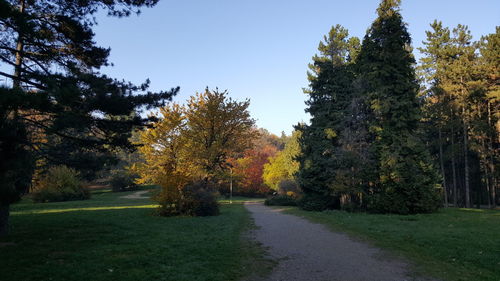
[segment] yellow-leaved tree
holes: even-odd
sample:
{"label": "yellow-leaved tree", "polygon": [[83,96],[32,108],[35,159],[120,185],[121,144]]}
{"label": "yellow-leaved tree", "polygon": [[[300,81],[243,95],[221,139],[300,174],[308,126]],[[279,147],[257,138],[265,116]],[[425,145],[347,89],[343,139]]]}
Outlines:
{"label": "yellow-leaved tree", "polygon": [[207,88],[205,92],[194,96],[189,99],[186,106],[172,103],[162,108],[156,116],[159,120],[153,123],[150,128],[140,133],[140,145],[139,151],[143,156],[145,162],[137,164],[132,168],[140,175],[139,183],[155,183],[161,186],[161,191],[155,198],[160,204],[160,215],[211,215],[218,214],[218,207],[213,194],[218,188],[218,184],[223,177],[229,167],[228,158],[242,153],[251,146],[252,139],[256,137],[256,132],[253,128],[255,121],[251,118],[248,111],[249,101],[237,102],[228,97],[228,92],[211,91]]}
{"label": "yellow-leaved tree", "polygon": [[251,147],[254,139],[260,134],[253,128],[255,124],[255,120],[250,117],[250,113],[248,112],[249,100],[238,102],[228,97],[227,91],[221,92],[216,91],[211,91],[207,88],[204,93],[199,93],[191,98],[188,102],[185,116],[187,120],[188,128],[185,135],[187,139],[186,144],[188,148],[190,159],[200,166],[204,173],[204,179],[208,181],[214,181],[228,170],[228,158],[233,157],[238,154],[242,154],[245,150]]}
{"label": "yellow-leaved tree", "polygon": [[264,165],[263,176],[264,183],[270,188],[279,192],[280,193],[285,193],[289,191],[298,192],[299,189],[296,182],[295,175],[299,169],[299,163],[294,159],[300,154],[300,147],[298,141],[300,137],[300,131],[295,130],[287,141],[283,150],[278,152],[275,156],[270,158],[268,163]]}

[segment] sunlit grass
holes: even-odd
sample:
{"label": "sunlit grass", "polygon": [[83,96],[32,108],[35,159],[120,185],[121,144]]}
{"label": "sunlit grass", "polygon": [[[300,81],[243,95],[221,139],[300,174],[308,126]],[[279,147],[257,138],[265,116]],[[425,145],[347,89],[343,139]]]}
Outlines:
{"label": "sunlit grass", "polygon": [[244,204],[246,202],[264,202],[265,199],[263,198],[253,198],[243,197],[237,196],[239,197],[233,197],[231,201],[233,202],[231,203],[229,198],[222,197],[217,201],[221,204]]}
{"label": "sunlit grass", "polygon": [[76,208],[54,209],[47,209],[28,211],[15,211],[11,212],[12,216],[20,215],[35,214],[40,214],[61,213],[65,212],[86,211],[94,211],[111,210],[134,209],[149,209],[156,208],[160,205],[156,204],[150,204],[148,205],[143,205],[121,206],[116,206],[98,207]]}
{"label": "sunlit grass", "polygon": [[0,280],[14,281],[19,280],[62,280],[66,281],[79,280],[118,280],[122,281],[143,280],[173,280],[177,281],[208,280],[235,280],[248,273],[266,270],[266,265],[257,268],[252,266],[262,259],[262,250],[252,242],[242,239],[242,235],[251,225],[250,217],[243,205],[244,198],[234,198],[233,204],[221,204],[221,215],[214,217],[160,217],[154,215],[155,202],[148,198],[134,199],[121,198],[134,192],[115,193],[98,191],[94,193],[90,200],[53,203],[33,204],[28,198],[12,206],[11,233],[8,237],[0,239]]}

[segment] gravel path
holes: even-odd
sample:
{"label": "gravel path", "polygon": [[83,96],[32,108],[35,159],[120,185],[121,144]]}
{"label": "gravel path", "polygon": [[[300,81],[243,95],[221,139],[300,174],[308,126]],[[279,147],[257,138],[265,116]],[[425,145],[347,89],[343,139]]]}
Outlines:
{"label": "gravel path", "polygon": [[149,197],[144,197],[142,196],[150,191],[147,190],[143,190],[145,191],[138,191],[133,193],[129,195],[123,196],[120,198],[131,199],[142,199],[147,198]]}
{"label": "gravel path", "polygon": [[409,265],[400,260],[390,258],[380,250],[361,242],[355,241],[344,234],[331,232],[322,225],[313,223],[298,217],[281,213],[278,209],[273,209],[265,206],[260,203],[246,202],[245,206],[251,212],[258,229],[254,231],[255,238],[267,248],[271,257],[280,262],[266,280],[279,281],[289,281],[293,280],[308,281],[331,281],[335,280],[344,281],[372,281],[421,280],[410,276]]}

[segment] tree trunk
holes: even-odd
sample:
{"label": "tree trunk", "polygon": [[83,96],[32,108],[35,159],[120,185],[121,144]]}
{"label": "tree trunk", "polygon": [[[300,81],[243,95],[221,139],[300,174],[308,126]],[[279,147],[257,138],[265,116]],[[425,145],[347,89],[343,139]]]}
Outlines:
{"label": "tree trunk", "polygon": [[462,111],[464,118],[463,130],[464,154],[464,165],[465,197],[465,206],[466,208],[470,208],[470,191],[469,180],[468,149],[468,125],[466,113],[465,109],[463,106]]}
{"label": "tree trunk", "polygon": [[453,201],[454,207],[458,207],[457,185],[456,178],[457,180],[456,171],[455,154],[454,147],[455,149],[454,136],[454,128],[452,124],[451,129],[452,133],[451,134],[451,142],[452,148],[451,146],[452,151],[451,156],[452,167],[453,185]]}
{"label": "tree trunk", "polygon": [[[489,147],[489,160],[487,164],[489,169],[489,171],[492,177],[491,183],[491,187],[489,197],[491,197],[492,203],[492,208],[496,208],[496,189],[498,185],[497,184],[497,178],[495,172],[495,167],[493,143],[495,136],[494,132],[493,134],[490,134],[489,139],[488,145]],[[488,113],[488,126],[490,130],[492,128],[491,115],[491,105],[489,101],[487,105]]]}
{"label": "tree trunk", "polygon": [[0,204],[0,237],[3,236],[7,235],[8,231],[8,229],[9,223],[8,225],[9,217],[9,205],[4,205]]}
{"label": "tree trunk", "polygon": [[443,155],[442,138],[442,134],[441,127],[439,127],[439,153],[441,170],[443,182],[444,196],[445,206],[447,209],[448,205],[448,195],[446,181],[446,177],[445,172]]}
{"label": "tree trunk", "polygon": [[[17,42],[16,47],[15,63],[14,72],[13,88],[20,88],[21,77],[23,58],[22,54],[24,46],[23,38],[23,34],[20,32],[18,32]],[[24,0],[20,0],[19,3],[19,9],[20,13],[24,13],[25,7],[25,2]]]}
{"label": "tree trunk", "polygon": [[[497,207],[496,190],[498,186],[498,182],[496,176],[494,172],[494,169],[493,171],[492,169],[493,178],[493,182],[491,190],[492,202],[492,208],[496,208]],[[492,168],[493,170],[494,166],[492,166]]]}
{"label": "tree trunk", "polygon": [[481,162],[482,170],[484,170],[484,180],[486,188],[487,194],[487,200],[488,208],[491,208],[490,185],[490,178],[488,160],[487,153],[488,155],[488,148],[485,142],[485,140],[483,137],[482,142],[482,151]]}
{"label": "tree trunk", "polygon": [[480,183],[477,187],[476,192],[477,192],[476,203],[476,208],[479,209],[481,208],[482,200],[481,189],[481,185]]}

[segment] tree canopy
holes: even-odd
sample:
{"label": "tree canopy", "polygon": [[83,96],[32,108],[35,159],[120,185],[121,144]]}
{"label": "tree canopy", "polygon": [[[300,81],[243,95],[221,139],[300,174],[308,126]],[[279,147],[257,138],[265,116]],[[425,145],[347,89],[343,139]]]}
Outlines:
{"label": "tree canopy", "polygon": [[[57,154],[47,154],[54,142],[48,140],[52,137],[62,138],[68,151],[77,151],[88,150],[104,152],[114,147],[134,148],[128,141],[133,128],[144,125],[149,119],[141,117],[140,111],[162,105],[178,92],[178,88],[155,93],[148,91],[149,81],[139,85],[111,78],[98,72],[100,68],[110,64],[108,60],[110,49],[96,46],[92,28],[96,23],[94,16],[99,10],[106,11],[110,16],[123,17],[127,16],[143,7],[153,7],[157,0],[121,1],[58,1],[0,0],[0,63],[12,68],[12,74],[0,70],[0,75],[13,82],[9,85],[0,87],[0,154],[3,159],[0,169],[0,194],[2,211],[8,210],[8,205],[18,199],[29,187],[35,159],[43,158],[50,162]],[[0,231],[4,229],[2,220]]]}
{"label": "tree canopy", "polygon": [[269,162],[264,165],[263,173],[262,177],[265,184],[270,188],[276,191],[278,191],[280,183],[284,181],[296,181],[296,174],[299,169],[299,164],[296,158],[300,152],[299,141],[300,135],[300,131],[295,130],[285,144],[284,149],[278,152],[273,156],[269,158]]}
{"label": "tree canopy", "polygon": [[249,101],[238,102],[230,98],[227,91],[221,92],[217,90],[211,91],[207,88],[204,93],[199,93],[189,99],[186,105],[180,105],[174,102],[162,108],[157,116],[158,121],[152,123],[152,127],[142,132],[140,136],[140,151],[145,159],[145,164],[138,164],[138,169],[142,177],[142,181],[160,184],[162,179],[176,173],[183,176],[187,180],[195,180],[216,181],[221,179],[230,167],[229,158],[241,155],[252,146],[252,140],[259,134],[254,128],[254,120],[250,118],[248,110]]}
{"label": "tree canopy", "polygon": [[321,55],[313,57],[312,74],[308,74],[311,88],[306,91],[309,96],[306,111],[312,115],[310,124],[296,127],[303,133],[300,139],[301,152],[297,158],[300,164],[298,173],[299,184],[306,194],[303,204],[311,209],[326,208],[361,208],[378,212],[407,213],[432,212],[439,206],[437,183],[438,179],[428,152],[418,134],[422,113],[417,95],[419,87],[414,70],[415,61],[411,53],[411,39],[400,13],[398,0],[383,0],[377,10],[378,16],[369,29],[360,47],[358,38],[348,38],[348,30],[338,25],[333,27],[318,48]]}

